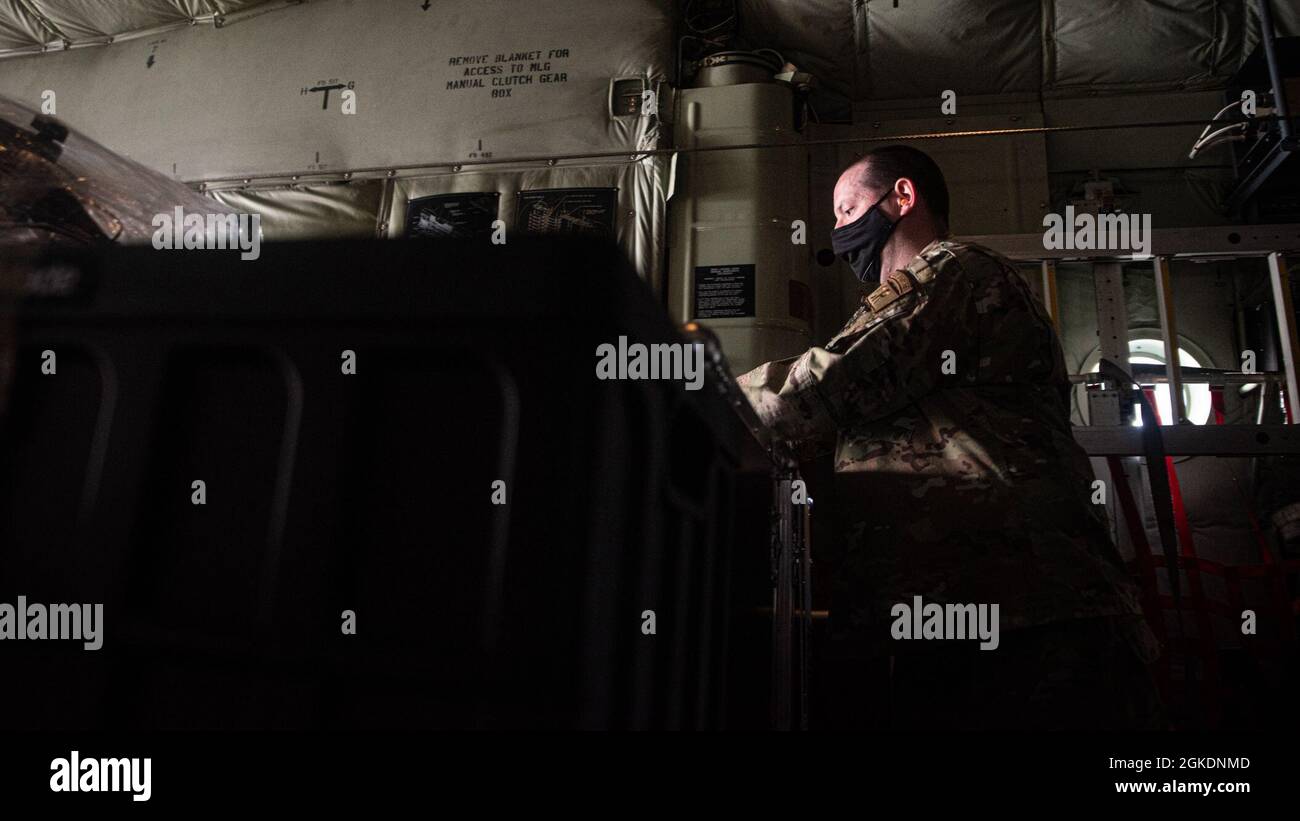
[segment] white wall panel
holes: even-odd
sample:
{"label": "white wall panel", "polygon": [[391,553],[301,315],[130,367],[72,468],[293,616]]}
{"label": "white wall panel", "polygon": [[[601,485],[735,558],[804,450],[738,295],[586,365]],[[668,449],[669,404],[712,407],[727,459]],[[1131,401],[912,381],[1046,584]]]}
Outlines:
{"label": "white wall panel", "polygon": [[[441,0],[425,12],[420,4],[393,0],[319,0],[222,27],[195,26],[112,45],[0,60],[0,92],[36,107],[46,89],[57,92],[58,116],[103,144],[168,175],[188,181],[264,173],[308,173],[474,159],[635,149],[654,143],[658,122],[652,117],[610,118],[606,112],[611,77],[664,77],[672,57],[670,11],[661,0],[515,2],[511,0]],[[357,114],[343,115],[339,89],[331,90],[327,109],[324,91],[304,93],[304,89],[350,84],[356,89]],[[448,88],[463,80],[481,80],[482,88]],[[527,77],[526,84],[492,87],[510,77]]]}

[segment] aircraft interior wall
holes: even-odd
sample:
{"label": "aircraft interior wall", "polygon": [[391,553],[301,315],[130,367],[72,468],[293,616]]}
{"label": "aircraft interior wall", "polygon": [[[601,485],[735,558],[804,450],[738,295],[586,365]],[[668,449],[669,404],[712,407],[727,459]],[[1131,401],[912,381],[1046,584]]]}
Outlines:
{"label": "aircraft interior wall", "polygon": [[[666,171],[662,161],[633,153],[660,144],[658,102],[642,107],[644,92],[657,101],[671,61],[673,15],[655,0],[594,4],[573,0],[528,5],[498,0],[445,1],[427,9],[393,0],[319,0],[299,8],[280,8],[218,26],[186,26],[103,46],[4,59],[0,93],[38,104],[52,90],[61,117],[94,139],[161,173],[225,200],[265,206],[267,239],[366,235],[401,236],[407,193],[499,192],[500,218],[513,230],[518,192],[583,186],[616,189],[615,203],[599,202],[608,228],[648,282],[662,279]],[[635,86],[637,113],[618,112],[623,80]],[[614,155],[598,161],[545,162],[548,157],[596,152]],[[524,172],[497,160],[543,157]],[[514,55],[503,53],[504,43],[533,44]]]}
{"label": "aircraft interior wall", "polygon": [[[410,168],[452,159],[486,163],[484,191],[499,187],[505,203],[512,197],[509,166],[491,165],[491,159],[662,146],[666,128],[657,116],[615,117],[605,111],[611,77],[645,78],[651,84],[670,78],[672,16],[650,1],[610,10],[555,8],[507,15],[459,14],[444,4],[432,14],[340,0],[319,0],[302,9],[280,9],[218,27],[194,26],[102,47],[6,59],[0,91],[34,102],[48,86],[59,92],[67,121],[146,165],[232,202],[241,190],[268,207],[265,229],[270,238],[362,233],[368,215],[377,234],[393,236],[405,207],[400,180],[375,202],[372,179],[388,176],[357,169],[396,169],[399,179],[452,180],[455,173]],[[768,0],[741,3],[744,36],[803,61],[819,78],[811,100],[826,107],[823,118],[852,117],[854,125],[809,123],[806,138],[877,137],[968,129],[1117,123],[1218,107],[1220,77],[1240,62],[1254,14],[1237,3],[1164,18],[1158,13],[1126,35],[1138,46],[1161,42],[1185,60],[1142,61],[1142,72],[1107,58],[1117,35],[1101,15],[1094,26],[1080,26],[1066,7],[1042,5],[1049,20],[1070,18],[1047,40],[1033,34],[1044,22],[1019,0],[969,7],[928,1],[904,17],[868,4],[859,14],[832,0],[801,6],[798,13]],[[1037,231],[1043,214],[1081,196],[1081,187],[1103,171],[1124,206],[1145,210],[1160,227],[1223,224],[1217,205],[1233,178],[1220,155],[1170,166],[1194,128],[1148,130],[1139,141],[1112,131],[927,142],[954,183],[954,226],[958,234],[985,235]],[[428,36],[462,44],[486,39],[478,19],[504,19],[511,30],[574,40],[566,81],[525,89],[532,97],[476,101],[487,89],[439,89],[448,67],[427,65]],[[650,168],[616,174],[632,184],[618,195],[617,237],[644,278],[662,288],[669,170],[652,163]],[[858,294],[843,270],[813,283],[816,334],[827,337],[853,311]],[[940,54],[919,43],[975,24],[1004,23],[1011,48]],[[319,79],[355,86],[359,106],[374,105],[383,117],[331,116],[312,105],[325,92],[306,92]],[[239,85],[257,93],[233,100],[218,90],[182,94],[170,78],[212,72],[216,66],[259,80]],[[367,37],[331,59],[328,79],[312,76],[319,48],[365,20]],[[940,84],[961,94],[960,126],[932,112]],[[379,79],[405,73],[428,74],[417,86],[437,100],[435,108],[400,97],[415,90]],[[810,173],[807,202],[824,202],[832,181]],[[528,173],[529,186],[559,188],[567,171],[550,180],[542,169]],[[141,127],[165,110],[180,136]],[[848,162],[864,145],[809,150],[814,165],[825,149]],[[1297,26],[1293,10],[1282,9],[1276,22],[1281,33]],[[825,214],[814,209],[809,223],[821,237]],[[651,216],[630,218],[639,202],[651,206]],[[128,84],[134,91],[126,100],[108,90]],[[810,249],[809,268],[819,271],[818,246]],[[485,104],[498,110],[488,119],[475,113]],[[585,112],[554,119],[541,111]],[[457,181],[446,192],[469,191]],[[513,228],[513,209],[501,213]]]}

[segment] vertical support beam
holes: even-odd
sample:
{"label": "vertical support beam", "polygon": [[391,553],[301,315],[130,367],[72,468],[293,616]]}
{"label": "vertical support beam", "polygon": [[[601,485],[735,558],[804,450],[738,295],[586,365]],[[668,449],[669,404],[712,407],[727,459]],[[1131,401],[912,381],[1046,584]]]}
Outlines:
{"label": "vertical support beam", "polygon": [[1276,51],[1275,38],[1276,34],[1271,9],[1271,0],[1259,0],[1261,44],[1263,48],[1274,97],[1274,107],[1277,114],[1280,134],[1283,141],[1290,139],[1292,135],[1292,126],[1289,115],[1289,108],[1284,79]]}
{"label": "vertical support beam", "polygon": [[391,231],[390,224],[393,218],[393,206],[395,187],[395,180],[391,178],[384,178],[382,185],[382,189],[380,197],[380,206],[376,218],[375,235],[377,239],[382,239],[401,236],[401,231]]}
{"label": "vertical support beam", "polygon": [[[1094,262],[1093,267],[1098,342],[1103,359],[1108,359],[1127,371],[1129,353],[1127,308],[1123,289],[1122,266],[1115,262]],[[1108,463],[1109,487],[1112,493],[1118,482],[1124,481],[1123,468],[1118,459]],[[1116,534],[1119,528],[1121,511],[1108,503],[1105,507],[1108,518],[1112,518],[1112,534]],[[1132,385],[1108,385],[1109,390],[1118,391],[1120,398],[1127,395]],[[1120,421],[1131,408],[1120,407]],[[1089,423],[1096,426],[1100,422],[1089,414]],[[1117,476],[1116,465],[1120,472]]]}
{"label": "vertical support beam", "polygon": [[792,488],[793,469],[788,465],[781,465],[774,476],[774,514],[772,540],[772,577],[774,584],[773,593],[771,711],[772,729],[782,731],[794,729],[792,723],[794,583],[794,514],[792,502]]}
{"label": "vertical support beam", "polygon": [[1098,262],[1093,265],[1093,272],[1096,298],[1099,345],[1103,358],[1109,359],[1127,370],[1129,357],[1128,318],[1123,286],[1121,265],[1117,262]]}
{"label": "vertical support beam", "polygon": [[1285,260],[1280,252],[1273,252],[1268,258],[1274,306],[1276,311],[1283,368],[1286,380],[1288,423],[1295,424],[1298,417],[1296,405],[1300,397],[1300,389],[1298,385],[1296,355],[1300,350],[1288,272]]}
{"label": "vertical support beam", "polygon": [[1154,259],[1154,272],[1158,313],[1159,311],[1166,359],[1166,373],[1172,409],[1172,420],[1165,420],[1166,424],[1182,424],[1186,419],[1183,397],[1177,328],[1168,259],[1157,255]]}
{"label": "vertical support beam", "polygon": [[799,730],[809,731],[809,712],[811,695],[810,684],[810,668],[813,612],[812,596],[811,521],[813,500],[810,496],[803,508],[803,514],[800,543],[799,570],[799,589],[802,613],[800,624],[798,671],[800,686],[800,713]]}
{"label": "vertical support beam", "polygon": [[1059,335],[1061,331],[1061,325],[1059,315],[1059,303],[1056,274],[1056,262],[1052,260],[1045,260],[1041,262],[1042,294],[1044,305]]}

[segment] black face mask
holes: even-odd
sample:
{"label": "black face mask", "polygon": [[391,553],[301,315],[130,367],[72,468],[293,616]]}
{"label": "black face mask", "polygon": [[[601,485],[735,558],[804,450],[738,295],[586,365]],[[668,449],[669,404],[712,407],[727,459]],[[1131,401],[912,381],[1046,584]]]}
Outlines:
{"label": "black face mask", "polygon": [[879,278],[880,254],[897,224],[889,220],[879,207],[890,192],[886,192],[867,212],[853,222],[833,230],[831,236],[833,251],[847,262],[861,283],[876,282]]}

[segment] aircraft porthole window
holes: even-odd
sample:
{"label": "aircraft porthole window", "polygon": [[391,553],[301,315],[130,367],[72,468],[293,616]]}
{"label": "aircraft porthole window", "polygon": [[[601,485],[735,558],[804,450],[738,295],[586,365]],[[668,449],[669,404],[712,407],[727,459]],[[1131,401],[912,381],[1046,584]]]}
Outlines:
{"label": "aircraft porthole window", "polygon": [[[1165,364],[1164,344],[1160,336],[1149,336],[1148,332],[1134,331],[1129,343],[1129,356],[1131,364]],[[1210,387],[1205,384],[1183,384],[1183,395],[1188,421],[1194,424],[1205,424],[1209,419],[1212,409]],[[1213,364],[1205,353],[1185,338],[1179,338],[1179,364],[1185,368],[1214,368]],[[1168,384],[1155,385],[1156,406],[1163,424],[1170,424],[1172,419],[1172,405]],[[1084,360],[1082,372],[1098,372],[1101,353],[1099,348],[1095,348]],[[1076,407],[1087,425],[1087,404],[1084,387],[1080,385],[1076,389]],[[1141,426],[1140,415],[1135,409],[1133,426]]]}

